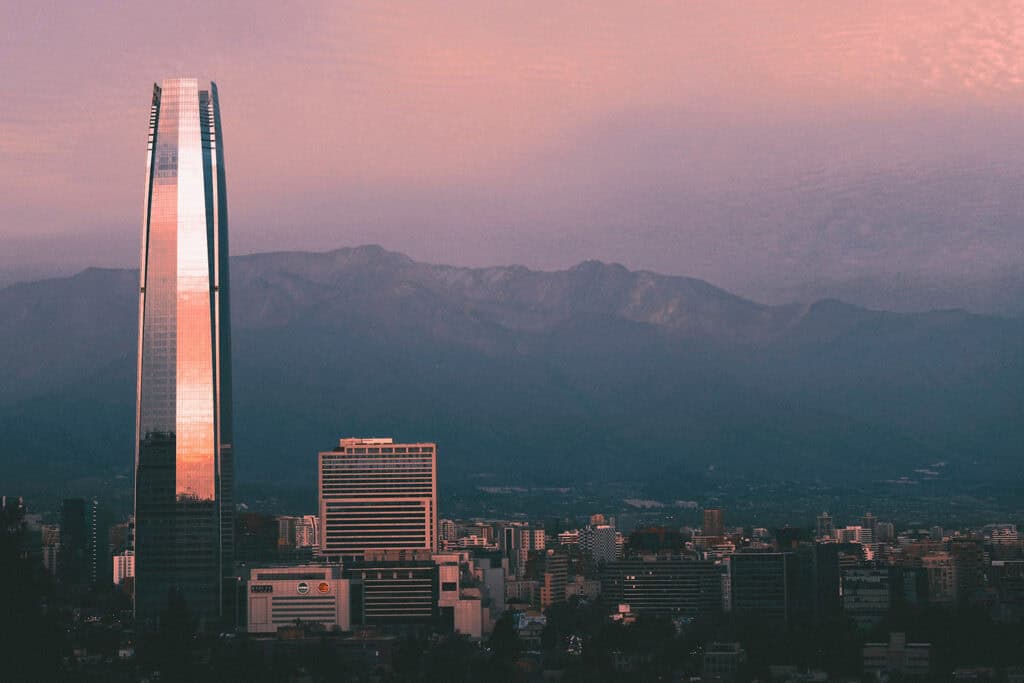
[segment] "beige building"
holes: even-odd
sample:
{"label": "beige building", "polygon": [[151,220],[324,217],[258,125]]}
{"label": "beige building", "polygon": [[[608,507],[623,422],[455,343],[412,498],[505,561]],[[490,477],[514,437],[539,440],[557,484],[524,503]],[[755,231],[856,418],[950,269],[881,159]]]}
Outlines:
{"label": "beige building", "polygon": [[278,628],[303,623],[321,624],[326,630],[350,631],[350,607],[349,580],[342,578],[341,566],[336,565],[297,565],[299,566],[250,568],[247,592],[248,633],[276,633]]}
{"label": "beige building", "polygon": [[320,553],[326,557],[360,558],[369,550],[434,552],[438,549],[437,476],[436,443],[394,443],[391,438],[342,438],[335,450],[319,453],[319,505]]}

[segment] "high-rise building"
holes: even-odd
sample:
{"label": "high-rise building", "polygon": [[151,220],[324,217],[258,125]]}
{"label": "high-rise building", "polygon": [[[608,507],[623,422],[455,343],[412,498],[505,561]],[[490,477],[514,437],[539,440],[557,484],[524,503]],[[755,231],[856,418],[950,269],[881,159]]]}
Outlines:
{"label": "high-rise building", "polygon": [[742,618],[784,625],[788,625],[796,608],[799,594],[799,567],[798,556],[791,552],[742,552],[734,554],[730,559],[731,593],[731,606],[734,614]]}
{"label": "high-rise building", "polygon": [[154,86],[150,115],[142,239],[141,244],[137,389],[135,510],[136,522],[136,619],[143,629],[154,627],[172,592],[182,596],[190,612],[205,625],[222,615],[222,581],[233,569],[233,476],[227,215],[222,130],[217,85],[201,90],[196,79],[178,77]]}
{"label": "high-rise building", "polygon": [[295,532],[295,540],[297,548],[318,548],[319,540],[319,515],[303,515],[300,522],[296,525]]}
{"label": "high-rise building", "polygon": [[437,512],[436,443],[395,443],[389,438],[342,438],[335,450],[319,453],[320,553],[329,557],[360,558],[369,550],[408,551],[437,551],[438,519]]}
{"label": "high-rise building", "polygon": [[536,552],[541,551],[546,549],[546,539],[545,530],[541,527],[519,527],[519,533],[518,558],[516,566],[521,575],[525,572],[530,554]]}
{"label": "high-rise building", "polygon": [[126,550],[113,557],[113,562],[112,583],[115,585],[121,585],[126,579],[135,577],[135,562],[134,551],[130,550]]}
{"label": "high-rise building", "polygon": [[83,498],[69,498],[62,501],[60,530],[61,534],[60,551],[58,561],[58,574],[61,582],[69,586],[86,584],[88,580],[90,559],[92,554],[89,548],[90,528],[86,502]]}
{"label": "high-rise building", "polygon": [[816,518],[816,538],[821,539],[834,537],[834,524],[832,519],[828,512],[824,512]]}
{"label": "high-rise building", "polygon": [[722,536],[724,533],[724,511],[721,509],[705,509],[703,513],[703,535],[708,536]]}
{"label": "high-rise building", "polygon": [[956,603],[958,596],[957,564],[951,552],[939,552],[929,553],[922,558],[921,562],[927,574],[928,586],[928,601],[937,605],[951,606]]}
{"label": "high-rise building", "polygon": [[568,566],[568,555],[563,552],[549,549],[545,551],[537,551],[541,556],[541,571],[538,577],[539,583],[540,603],[541,609],[546,609],[555,604],[566,602],[566,589]]}
{"label": "high-rise building", "polygon": [[439,536],[441,541],[446,542],[454,542],[458,537],[456,524],[453,520],[445,519],[439,520]]}
{"label": "high-rise building", "polygon": [[614,561],[621,556],[621,550],[617,542],[618,534],[614,527],[604,524],[605,525],[589,526],[580,532],[579,539],[580,545],[595,563],[605,563]]}
{"label": "high-rise building", "polygon": [[869,563],[842,571],[842,603],[844,613],[862,628],[868,628],[882,622],[892,606],[891,583],[893,573],[890,568]]}
{"label": "high-rise building", "polygon": [[41,530],[42,556],[43,564],[51,576],[57,576],[58,558],[60,551],[60,525],[51,523],[42,525]]}

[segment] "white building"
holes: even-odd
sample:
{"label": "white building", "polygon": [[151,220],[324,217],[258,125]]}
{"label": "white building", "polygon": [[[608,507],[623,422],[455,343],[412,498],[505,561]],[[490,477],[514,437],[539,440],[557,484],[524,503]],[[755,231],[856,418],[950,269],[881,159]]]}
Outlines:
{"label": "white building", "polygon": [[[436,554],[432,557],[438,566],[439,592],[438,607],[452,609],[454,631],[465,635],[474,640],[479,640],[491,631],[492,625],[491,607],[494,601],[490,594],[490,587],[485,580],[485,567],[478,567],[468,552],[449,552]],[[500,595],[500,602],[503,607],[504,596]],[[467,580],[478,585],[466,585]]]}
{"label": "white building", "polygon": [[299,565],[295,566],[254,568],[250,569],[247,591],[248,601],[248,632],[253,633],[276,633],[279,627],[307,623],[319,623],[327,630],[350,631],[351,619],[349,581],[343,578],[340,565]]}

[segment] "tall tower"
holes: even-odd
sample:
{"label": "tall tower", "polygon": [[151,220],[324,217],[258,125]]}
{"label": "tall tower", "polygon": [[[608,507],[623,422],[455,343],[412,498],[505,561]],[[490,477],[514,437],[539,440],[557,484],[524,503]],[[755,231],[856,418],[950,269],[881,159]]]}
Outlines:
{"label": "tall tower", "polygon": [[155,627],[170,602],[185,606],[201,625],[214,623],[223,611],[222,585],[233,564],[233,479],[227,217],[221,121],[216,84],[202,91],[195,79],[179,78],[154,85],[150,118],[140,269],[139,330],[137,392],[135,505],[136,515],[136,618],[142,629]]}

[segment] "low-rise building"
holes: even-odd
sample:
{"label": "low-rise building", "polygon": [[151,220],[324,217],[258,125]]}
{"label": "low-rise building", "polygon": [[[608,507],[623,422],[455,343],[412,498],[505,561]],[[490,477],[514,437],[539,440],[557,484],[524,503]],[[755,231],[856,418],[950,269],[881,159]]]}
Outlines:
{"label": "low-rise building", "polygon": [[746,660],[746,652],[738,642],[713,642],[706,649],[703,656],[703,676],[708,678],[715,677],[726,683],[737,680],[739,670]]}
{"label": "low-rise building", "polygon": [[248,604],[248,631],[255,634],[264,633],[276,633],[279,628],[312,623],[319,624],[327,630],[349,631],[351,623],[349,581],[342,577],[341,567],[337,565],[298,565],[296,566],[262,567],[250,569],[247,588]]}
{"label": "low-rise building", "polygon": [[905,633],[894,632],[890,634],[888,643],[874,642],[865,643],[863,647],[863,669],[865,674],[873,675],[880,679],[891,674],[899,674],[909,676],[927,676],[930,669],[930,643],[907,643]]}

